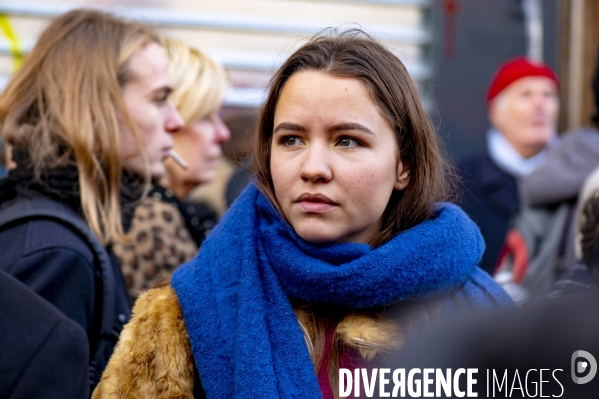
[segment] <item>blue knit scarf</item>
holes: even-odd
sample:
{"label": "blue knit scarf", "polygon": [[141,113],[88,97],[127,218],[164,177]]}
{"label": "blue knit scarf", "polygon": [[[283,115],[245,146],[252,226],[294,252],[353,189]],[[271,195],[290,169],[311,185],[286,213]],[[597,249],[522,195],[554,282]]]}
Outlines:
{"label": "blue knit scarf", "polygon": [[177,270],[172,279],[172,284],[179,298],[197,367],[208,398],[321,398],[320,390],[302,333],[288,298],[295,298],[314,303],[351,308],[369,307],[390,304],[406,298],[427,296],[461,286],[474,271],[484,249],[483,240],[476,225],[456,206],[444,203],[437,210],[434,217],[397,236],[375,250],[365,244],[345,243],[318,245],[304,242],[281,217],[268,200],[251,184],[244,192],[208,237],[197,257]]}

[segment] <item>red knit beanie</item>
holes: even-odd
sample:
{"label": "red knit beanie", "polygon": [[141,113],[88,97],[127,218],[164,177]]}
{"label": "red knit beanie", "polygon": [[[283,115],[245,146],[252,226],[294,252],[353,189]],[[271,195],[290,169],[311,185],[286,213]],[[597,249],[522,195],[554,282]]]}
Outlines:
{"label": "red knit beanie", "polygon": [[559,89],[559,82],[553,70],[547,66],[541,63],[533,63],[524,57],[517,57],[506,62],[499,67],[488,89],[486,100],[487,105],[499,94],[506,88],[517,80],[526,77],[545,77],[554,81]]}

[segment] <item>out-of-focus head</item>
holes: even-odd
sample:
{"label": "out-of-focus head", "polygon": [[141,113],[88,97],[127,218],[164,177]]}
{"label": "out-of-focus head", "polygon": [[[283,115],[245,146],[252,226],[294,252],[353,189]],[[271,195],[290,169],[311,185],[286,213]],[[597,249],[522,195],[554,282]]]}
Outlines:
{"label": "out-of-focus head", "polygon": [[218,112],[223,102],[228,83],[224,68],[204,53],[175,39],[165,38],[163,42],[169,58],[169,72],[173,82],[172,99],[184,120],[185,126],[174,137],[174,149],[188,163],[188,169],[184,170],[171,159],[166,159],[167,175],[161,183],[172,188],[178,197],[184,197],[198,184],[212,181],[216,176],[216,171],[222,151],[221,144],[230,138],[230,132],[221,119]]}
{"label": "out-of-focus head", "polygon": [[[171,87],[166,68],[166,56],[158,45],[159,39],[152,28],[123,20],[98,10],[76,9],[54,19],[41,35],[36,44],[0,98],[0,119],[5,140],[15,148],[28,150],[30,162],[37,177],[43,169],[73,165],[78,168],[82,209],[87,222],[98,237],[105,242],[122,237],[120,198],[121,170],[128,167],[147,176],[155,164],[156,153],[169,146],[167,130],[175,130],[182,125],[180,117],[168,99],[162,104],[157,103],[161,98],[149,97],[155,88]],[[150,109],[152,115],[141,115]],[[145,102],[137,103],[142,97]]]}
{"label": "out-of-focus head", "polygon": [[[350,30],[337,34],[316,36],[290,56],[273,77],[267,99],[262,111],[258,127],[253,169],[257,172],[257,184],[302,238],[312,242],[349,241],[366,242],[375,246],[386,242],[396,234],[430,217],[434,202],[443,199],[448,192],[448,184],[444,171],[444,163],[435,134],[415,86],[404,66],[392,53],[362,31]],[[324,198],[309,194],[323,194]]]}
{"label": "out-of-focus head", "polygon": [[499,68],[490,84],[487,94],[487,104],[490,120],[494,127],[501,132],[510,143],[523,157],[528,158],[539,153],[556,134],[559,105],[559,82],[554,72],[547,65],[534,63],[525,58],[520,57],[506,62]]}

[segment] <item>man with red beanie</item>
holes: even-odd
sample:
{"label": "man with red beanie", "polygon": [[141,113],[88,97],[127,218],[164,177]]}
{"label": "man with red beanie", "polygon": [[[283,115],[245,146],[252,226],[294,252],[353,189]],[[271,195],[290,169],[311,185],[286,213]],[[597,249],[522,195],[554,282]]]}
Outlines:
{"label": "man with red beanie", "polygon": [[461,165],[463,177],[466,187],[462,203],[463,208],[479,226],[487,246],[482,262],[481,267],[490,273],[494,271],[498,257],[506,235],[510,218],[519,206],[518,189],[519,181],[545,162],[547,149],[556,139],[556,126],[559,107],[558,91],[559,83],[555,73],[546,65],[533,62],[523,57],[519,57],[508,61],[499,67],[488,88],[486,99],[488,114],[492,126],[487,135],[487,149],[484,154],[468,160]]}
{"label": "man with red beanie", "polygon": [[[519,211],[511,221],[511,228],[500,256],[501,269],[497,279],[506,289],[516,301],[523,301],[530,297],[547,294],[557,289],[557,293],[576,291],[590,287],[596,290],[597,286],[585,268],[599,265],[599,252],[593,252],[592,256],[584,256],[576,247],[577,237],[585,232],[580,224],[585,218],[579,208],[584,206],[584,198],[590,197],[597,187],[595,179],[599,162],[599,65],[597,65],[592,86],[594,94],[596,112],[592,120],[562,134],[558,144],[552,147],[548,154],[545,163],[523,178],[519,183]],[[582,191],[582,197],[578,198],[584,182],[590,179]],[[588,234],[588,241],[598,241]]]}

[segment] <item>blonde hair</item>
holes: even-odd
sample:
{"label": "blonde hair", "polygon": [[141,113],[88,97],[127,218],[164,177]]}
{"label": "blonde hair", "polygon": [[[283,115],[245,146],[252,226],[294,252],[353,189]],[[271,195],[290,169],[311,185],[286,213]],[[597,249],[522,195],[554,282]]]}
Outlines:
{"label": "blonde hair", "polygon": [[75,164],[78,170],[82,214],[94,234],[104,243],[124,237],[121,218],[120,190],[122,167],[121,138],[117,114],[121,116],[133,133],[136,140],[140,141],[123,100],[121,89],[132,77],[126,63],[135,52],[151,42],[159,43],[159,38],[152,28],[138,24],[124,21],[101,11],[77,8],[54,19],[41,35],[37,43],[0,98],[0,119],[5,140],[15,148],[28,150],[35,177],[39,179],[42,170]]}
{"label": "blonde hair", "polygon": [[186,124],[209,115],[218,110],[223,102],[228,83],[224,68],[219,64],[200,50],[189,46],[178,40],[170,38],[163,38],[162,42],[167,52],[169,60],[169,73],[173,82],[173,91],[171,95],[173,102]]}

